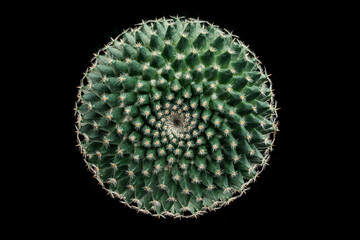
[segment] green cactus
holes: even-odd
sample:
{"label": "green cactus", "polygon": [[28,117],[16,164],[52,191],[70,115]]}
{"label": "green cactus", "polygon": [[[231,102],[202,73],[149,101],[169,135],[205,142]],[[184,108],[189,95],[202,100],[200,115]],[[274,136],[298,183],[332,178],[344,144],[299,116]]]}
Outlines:
{"label": "green cactus", "polygon": [[236,36],[205,21],[175,17],[170,19],[164,18],[139,24],[136,28],[126,30],[97,53],[92,61],[92,65],[86,72],[79,88],[78,99],[75,109],[77,116],[77,140],[87,165],[101,185],[113,197],[117,197],[127,206],[155,216],[193,217],[221,207],[242,195],[267,164],[277,128],[277,113],[271,81],[254,54]]}

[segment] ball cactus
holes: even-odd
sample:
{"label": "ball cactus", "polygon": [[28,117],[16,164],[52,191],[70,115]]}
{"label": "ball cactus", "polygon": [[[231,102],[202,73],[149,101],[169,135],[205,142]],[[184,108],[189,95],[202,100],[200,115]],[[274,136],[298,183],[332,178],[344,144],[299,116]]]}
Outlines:
{"label": "ball cactus", "polygon": [[155,216],[192,217],[223,206],[242,195],[267,164],[277,128],[276,105],[269,76],[262,68],[258,59],[236,36],[205,21],[177,17],[144,22],[132,29],[126,30],[97,53],[81,81],[75,110],[77,114],[77,139],[87,165],[101,185],[111,196],[120,198],[123,203],[130,207]]}

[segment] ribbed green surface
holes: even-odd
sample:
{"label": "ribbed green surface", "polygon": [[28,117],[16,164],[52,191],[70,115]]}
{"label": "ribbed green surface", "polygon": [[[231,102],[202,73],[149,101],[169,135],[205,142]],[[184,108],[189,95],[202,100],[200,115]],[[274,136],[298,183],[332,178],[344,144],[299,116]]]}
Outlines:
{"label": "ribbed green surface", "polygon": [[133,29],[128,30],[113,40],[95,56],[93,64],[87,71],[80,87],[76,109],[78,120],[78,139],[81,150],[86,157],[86,162],[104,188],[114,196],[120,197],[125,204],[143,212],[159,216],[197,216],[205,211],[220,207],[241,195],[246,189],[247,185],[259,174],[268,160],[273,141],[273,133],[277,130],[276,113],[270,80],[251,51],[234,36],[206,22],[190,19],[173,18],[144,22]]}

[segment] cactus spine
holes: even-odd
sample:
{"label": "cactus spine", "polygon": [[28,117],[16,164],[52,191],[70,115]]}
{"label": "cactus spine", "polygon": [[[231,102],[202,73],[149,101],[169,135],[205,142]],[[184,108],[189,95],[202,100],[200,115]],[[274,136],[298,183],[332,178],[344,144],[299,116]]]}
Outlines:
{"label": "cactus spine", "polygon": [[155,21],[143,22],[133,29],[126,30],[97,53],[92,61],[92,65],[86,72],[79,88],[78,99],[75,109],[77,114],[77,139],[86,163],[104,189],[130,207],[155,216],[192,217],[223,206],[242,195],[267,164],[277,128],[276,104],[269,75],[262,68],[259,60],[236,36],[207,22],[193,19],[174,18],[168,19],[163,18]]}

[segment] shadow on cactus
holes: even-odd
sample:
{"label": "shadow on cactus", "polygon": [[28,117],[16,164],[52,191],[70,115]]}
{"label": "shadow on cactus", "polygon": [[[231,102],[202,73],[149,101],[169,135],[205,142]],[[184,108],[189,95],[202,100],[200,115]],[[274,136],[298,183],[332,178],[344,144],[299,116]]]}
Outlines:
{"label": "shadow on cactus", "polygon": [[225,30],[201,20],[179,18],[163,19],[144,22],[131,29],[126,30],[97,53],[92,61],[92,65],[86,72],[80,86],[76,105],[77,121],[77,140],[88,167],[102,186],[112,197],[116,197],[129,207],[154,216],[193,217],[224,206],[243,194],[267,164],[277,128],[276,105],[269,76],[262,68],[258,59],[238,38]]}

